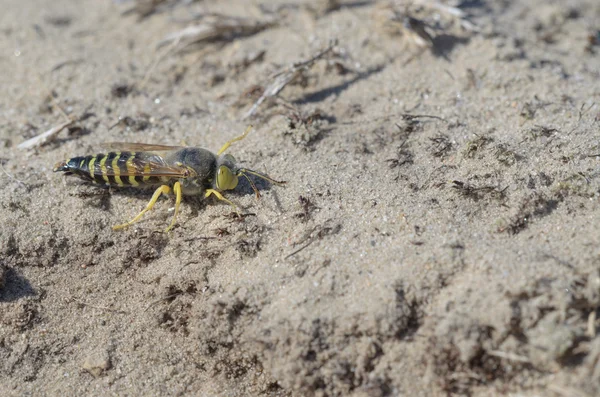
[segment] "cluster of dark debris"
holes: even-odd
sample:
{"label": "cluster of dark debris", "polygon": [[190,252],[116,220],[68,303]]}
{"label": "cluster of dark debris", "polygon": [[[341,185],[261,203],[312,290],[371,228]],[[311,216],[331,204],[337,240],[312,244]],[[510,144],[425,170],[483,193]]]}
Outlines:
{"label": "cluster of dark debris", "polygon": [[[571,279],[545,278],[536,279],[507,291],[501,306],[495,306],[495,318],[486,320],[463,313],[459,316],[450,316],[435,323],[426,324],[434,332],[428,339],[428,350],[430,354],[427,360],[429,376],[450,394],[469,394],[475,385],[501,384],[508,388],[503,392],[511,392],[510,385],[531,388],[541,384],[544,374],[556,372],[561,369],[583,366],[585,374],[573,384],[590,395],[597,395],[600,391],[598,387],[600,379],[596,364],[599,359],[597,345],[597,318],[600,301],[600,273],[594,272],[580,275],[574,274]],[[547,388],[554,391],[570,390],[557,383]]]}

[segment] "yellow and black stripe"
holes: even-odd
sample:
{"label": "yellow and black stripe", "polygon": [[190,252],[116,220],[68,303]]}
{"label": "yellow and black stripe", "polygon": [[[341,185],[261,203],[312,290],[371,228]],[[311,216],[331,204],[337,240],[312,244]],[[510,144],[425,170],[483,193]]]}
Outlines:
{"label": "yellow and black stripe", "polygon": [[150,166],[148,163],[147,154],[140,152],[126,152],[111,152],[104,154],[76,157],[71,158],[56,165],[53,171],[57,172],[60,171],[76,175],[92,182],[106,185],[119,186],[130,186],[153,185],[164,183],[166,179],[156,176],[147,175],[150,171]]}

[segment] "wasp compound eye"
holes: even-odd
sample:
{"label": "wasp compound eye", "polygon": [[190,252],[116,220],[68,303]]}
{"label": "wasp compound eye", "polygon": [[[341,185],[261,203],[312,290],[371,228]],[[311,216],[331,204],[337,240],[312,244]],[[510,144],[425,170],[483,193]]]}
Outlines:
{"label": "wasp compound eye", "polygon": [[233,173],[231,169],[226,166],[220,166],[218,170],[216,185],[217,185],[217,189],[222,190],[232,190],[237,186],[238,182],[238,177]]}

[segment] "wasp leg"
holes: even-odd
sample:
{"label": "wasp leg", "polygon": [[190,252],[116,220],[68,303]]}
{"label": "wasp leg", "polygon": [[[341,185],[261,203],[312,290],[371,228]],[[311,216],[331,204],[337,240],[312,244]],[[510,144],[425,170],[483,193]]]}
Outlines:
{"label": "wasp leg", "polygon": [[157,201],[161,194],[165,194],[166,195],[170,193],[171,189],[168,185],[163,185],[158,188],[154,193],[150,201],[147,205],[145,209],[140,212],[135,218],[128,222],[124,224],[113,226],[113,230],[118,230],[130,226],[134,223],[138,221],[147,211],[151,210]]}
{"label": "wasp leg", "polygon": [[219,192],[213,189],[207,189],[205,194],[205,198],[208,198],[211,194],[215,195],[218,199],[226,202],[232,206],[238,215],[240,215],[238,208],[234,203],[227,199],[223,197],[223,195]]}
{"label": "wasp leg", "polygon": [[231,146],[232,143],[239,141],[245,138],[249,133],[253,127],[251,126],[253,125],[249,125],[246,129],[244,133],[242,135],[235,138],[226,142],[217,153],[217,155],[220,155]]}
{"label": "wasp leg", "polygon": [[173,191],[176,196],[175,210],[174,213],[171,223],[167,229],[164,231],[167,232],[175,225],[177,215],[178,215],[180,205],[181,201],[182,195],[181,185],[180,182],[175,182],[173,189]]}

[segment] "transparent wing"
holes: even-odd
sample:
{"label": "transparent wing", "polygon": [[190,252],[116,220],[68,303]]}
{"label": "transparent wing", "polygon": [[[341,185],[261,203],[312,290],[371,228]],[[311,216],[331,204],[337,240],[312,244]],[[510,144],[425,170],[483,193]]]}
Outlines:
{"label": "transparent wing", "polygon": [[131,156],[123,161],[113,161],[104,163],[105,171],[107,176],[151,176],[175,178],[181,178],[188,177],[191,172],[189,168],[182,165],[167,164],[162,157],[154,153],[141,152],[136,152],[136,154]]}
{"label": "transparent wing", "polygon": [[106,142],[101,145],[103,148],[113,150],[125,151],[144,152],[163,151],[167,151],[176,150],[184,148],[184,146],[156,145],[158,144],[131,143],[129,142]]}

